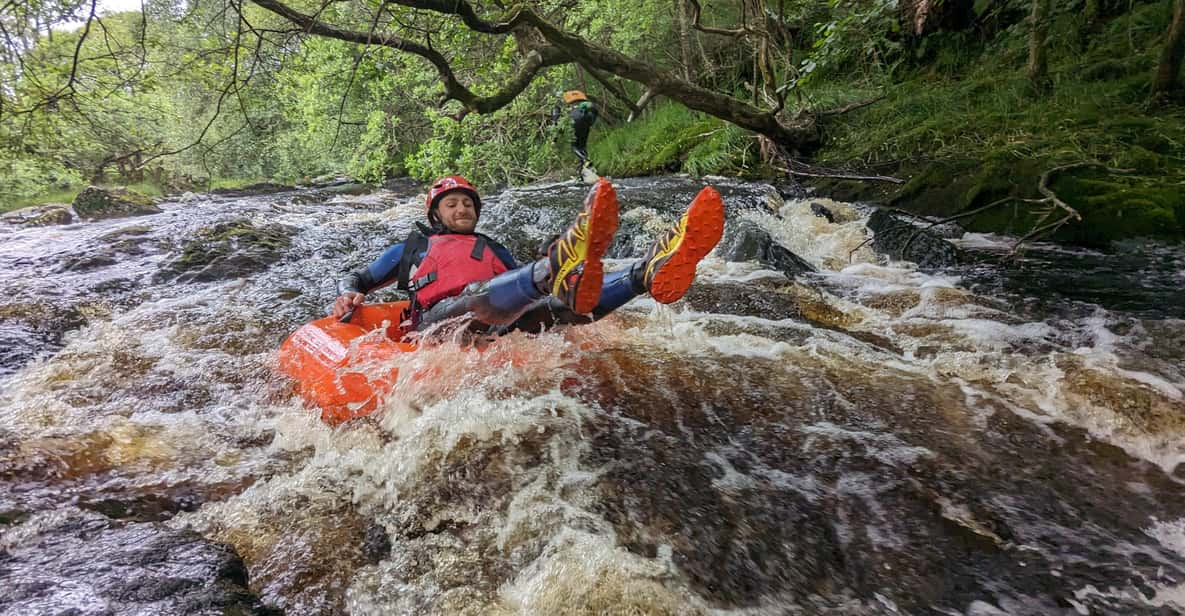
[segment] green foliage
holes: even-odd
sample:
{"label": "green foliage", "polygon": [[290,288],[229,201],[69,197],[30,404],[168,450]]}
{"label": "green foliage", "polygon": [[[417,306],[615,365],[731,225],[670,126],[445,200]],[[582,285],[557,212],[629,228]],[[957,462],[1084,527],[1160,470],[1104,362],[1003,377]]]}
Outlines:
{"label": "green foliage", "polygon": [[599,137],[590,140],[590,156],[601,173],[612,176],[631,176],[682,171],[695,175],[718,174],[735,174],[747,171],[756,158],[752,151],[754,140],[751,134],[736,127],[670,102],[656,103],[640,120],[603,131]]}
{"label": "green foliage", "polygon": [[4,202],[0,202],[0,208],[13,209],[34,203],[33,197],[40,194],[51,191],[60,192],[83,183],[82,179],[75,171],[66,168],[55,161],[40,158],[20,157],[11,152],[0,150],[0,194],[5,195]]}
{"label": "green foliage", "polygon": [[900,26],[897,0],[828,0],[830,10],[824,19],[813,24],[813,41],[810,52],[800,63],[798,68],[800,75],[796,82],[797,87],[807,86],[820,75],[856,70],[866,75],[871,71],[883,72],[891,71],[901,59]]}

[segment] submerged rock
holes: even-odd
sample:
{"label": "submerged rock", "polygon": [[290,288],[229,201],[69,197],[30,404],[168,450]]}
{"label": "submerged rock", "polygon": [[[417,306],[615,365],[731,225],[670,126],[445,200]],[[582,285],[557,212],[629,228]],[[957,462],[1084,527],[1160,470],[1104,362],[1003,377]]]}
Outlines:
{"label": "submerged rock", "polygon": [[122,524],[93,513],[66,509],[39,514],[0,532],[0,577],[4,578],[5,593],[0,593],[0,612],[8,614],[151,614],[267,615],[280,613],[263,605],[247,588],[247,572],[240,557],[227,545],[211,542],[190,530],[176,530],[158,523]]}
{"label": "submerged rock", "polygon": [[768,232],[752,222],[746,220],[738,223],[734,232],[730,233],[719,250],[722,257],[729,261],[740,261],[757,260],[770,269],[782,272],[791,280],[801,274],[815,272],[816,268],[804,259],[777,243]]}
{"label": "submerged rock", "polygon": [[82,191],[75,199],[72,205],[79,217],[93,220],[160,213],[162,211],[151,198],[129,189],[119,188],[107,189],[94,186],[90,186]]}
{"label": "submerged rock", "polygon": [[825,206],[818,202],[814,202],[810,204],[811,211],[814,215],[825,219],[830,223],[835,223],[836,219],[832,212]]}
{"label": "submerged rock", "polygon": [[207,194],[222,197],[239,197],[254,196],[279,192],[294,190],[296,187],[270,182],[263,182],[249,185],[239,188],[220,188],[209,191]]}
{"label": "submerged rock", "polygon": [[878,209],[870,217],[866,226],[874,232],[873,249],[877,252],[895,259],[914,262],[923,270],[944,268],[955,265],[960,261],[961,252],[957,247],[943,239],[940,235],[930,230],[917,226],[888,210]]}
{"label": "submerged rock", "polygon": [[164,279],[175,279],[181,281],[207,281],[239,277],[262,270],[280,259],[291,243],[290,235],[297,230],[285,225],[271,225],[257,226],[247,219],[235,219],[202,229],[193,240],[186,244],[180,257],[167,266],[157,277]]}
{"label": "submerged rock", "polygon": [[74,214],[69,205],[52,203],[19,209],[0,216],[0,221],[26,226],[46,226],[72,223],[74,219]]}

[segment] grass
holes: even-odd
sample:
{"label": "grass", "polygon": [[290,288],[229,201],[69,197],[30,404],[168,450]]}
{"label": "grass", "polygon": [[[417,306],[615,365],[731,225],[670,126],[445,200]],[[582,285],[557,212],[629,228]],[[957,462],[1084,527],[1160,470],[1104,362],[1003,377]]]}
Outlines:
{"label": "grass", "polygon": [[23,208],[53,203],[71,203],[81,190],[81,188],[68,188],[40,194],[36,196],[0,202],[0,213],[12,211]]}

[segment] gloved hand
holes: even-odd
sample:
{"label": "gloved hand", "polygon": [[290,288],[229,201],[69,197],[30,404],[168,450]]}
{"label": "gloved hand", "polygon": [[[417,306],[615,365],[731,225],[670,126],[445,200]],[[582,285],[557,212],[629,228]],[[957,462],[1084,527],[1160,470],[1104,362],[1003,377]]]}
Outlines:
{"label": "gloved hand", "polygon": [[333,317],[340,318],[364,303],[365,295],[358,292],[345,292],[334,301],[330,313]]}

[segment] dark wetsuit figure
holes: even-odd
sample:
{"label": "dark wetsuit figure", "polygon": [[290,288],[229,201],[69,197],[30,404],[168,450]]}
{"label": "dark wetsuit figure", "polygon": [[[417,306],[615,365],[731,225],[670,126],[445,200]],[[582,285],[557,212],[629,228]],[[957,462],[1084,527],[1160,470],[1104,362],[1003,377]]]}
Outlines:
{"label": "dark wetsuit figure", "polygon": [[569,110],[569,115],[573,122],[574,138],[572,144],[573,150],[582,161],[588,162],[587,141],[591,128],[598,118],[598,111],[592,103],[586,100],[572,104]]}

